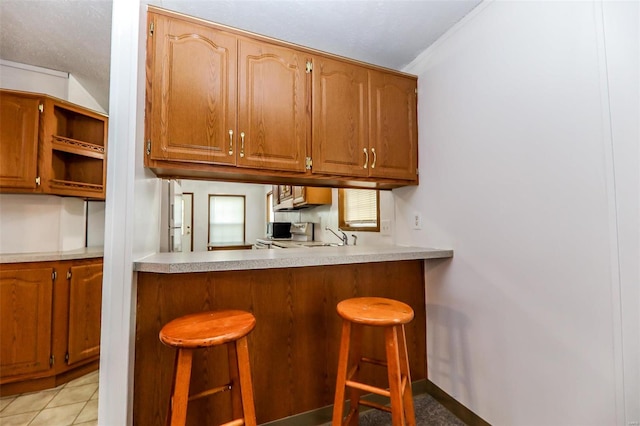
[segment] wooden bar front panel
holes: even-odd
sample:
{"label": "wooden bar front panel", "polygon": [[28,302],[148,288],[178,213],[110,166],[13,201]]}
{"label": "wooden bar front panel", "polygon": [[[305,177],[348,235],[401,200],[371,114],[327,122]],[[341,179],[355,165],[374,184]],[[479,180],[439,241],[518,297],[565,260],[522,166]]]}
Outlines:
{"label": "wooden bar front panel", "polygon": [[[134,424],[139,425],[164,424],[173,370],[175,351],[159,342],[158,333],[163,325],[173,319],[186,314],[217,309],[243,309],[253,313],[257,320],[257,328],[248,336],[257,418],[259,424],[333,404],[341,321],[336,311],[337,302],[347,298],[361,296],[376,296],[393,298],[409,304],[415,310],[415,318],[406,328],[412,380],[426,379],[426,323],[423,260],[265,270],[175,274],[138,273],[134,398]],[[191,393],[224,383],[228,379],[226,349],[216,347],[196,352],[191,383]],[[230,394],[225,393],[189,403],[188,425],[215,424],[230,420]],[[385,351],[382,330],[366,328],[364,350],[369,356],[383,359]],[[374,385],[386,387],[386,371],[378,366],[364,371],[364,375]]]}

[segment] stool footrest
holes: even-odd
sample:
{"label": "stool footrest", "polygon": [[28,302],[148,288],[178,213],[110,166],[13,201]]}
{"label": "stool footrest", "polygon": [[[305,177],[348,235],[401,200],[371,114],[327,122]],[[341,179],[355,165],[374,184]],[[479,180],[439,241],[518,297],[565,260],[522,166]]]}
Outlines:
{"label": "stool footrest", "polygon": [[240,426],[245,425],[245,423],[244,419],[241,418],[241,419],[232,420],[232,421],[223,424],[220,426]]}
{"label": "stool footrest", "polygon": [[198,399],[212,395],[222,392],[231,390],[231,384],[226,384],[228,385],[225,385],[214,388],[189,396],[188,401],[190,401]]}
{"label": "stool footrest", "polygon": [[388,412],[391,412],[391,407],[382,405],[377,403],[366,400],[360,399],[359,402],[360,405],[364,405],[369,407]]}
{"label": "stool footrest", "polygon": [[347,386],[358,389],[368,392],[387,397],[390,397],[390,391],[380,388],[362,383],[349,380],[347,380],[345,384]]}
{"label": "stool footrest", "polygon": [[387,367],[388,365],[386,361],[371,358],[363,357],[362,356],[361,361],[364,362],[375,365]]}

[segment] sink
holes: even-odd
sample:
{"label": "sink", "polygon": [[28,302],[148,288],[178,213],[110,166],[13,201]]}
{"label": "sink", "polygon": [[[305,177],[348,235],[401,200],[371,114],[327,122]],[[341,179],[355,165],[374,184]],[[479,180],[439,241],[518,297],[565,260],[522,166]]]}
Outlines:
{"label": "sink", "polygon": [[342,245],[335,243],[315,242],[313,243],[300,243],[299,245],[302,247],[307,248],[328,247],[339,247]]}

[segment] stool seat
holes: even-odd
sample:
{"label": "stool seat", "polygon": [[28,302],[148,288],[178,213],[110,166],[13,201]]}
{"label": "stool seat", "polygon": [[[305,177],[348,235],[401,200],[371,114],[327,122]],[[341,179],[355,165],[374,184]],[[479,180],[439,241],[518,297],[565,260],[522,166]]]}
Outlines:
{"label": "stool seat", "polygon": [[247,312],[236,310],[223,310],[218,311],[198,313],[184,316],[171,321],[162,328],[159,335],[161,341],[166,345],[181,348],[202,348],[229,343],[249,334],[255,328],[256,322],[255,317]]}
{"label": "stool seat", "polygon": [[410,306],[404,303],[391,299],[376,297],[359,297],[341,301],[337,306],[337,312],[342,318],[358,324],[374,326],[389,326],[409,323],[414,317],[414,311]]}

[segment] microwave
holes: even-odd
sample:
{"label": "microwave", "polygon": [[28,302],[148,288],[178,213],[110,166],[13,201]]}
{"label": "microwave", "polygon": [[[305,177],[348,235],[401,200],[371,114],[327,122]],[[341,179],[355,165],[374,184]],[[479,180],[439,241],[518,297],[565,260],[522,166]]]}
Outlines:
{"label": "microwave", "polygon": [[267,238],[276,239],[291,239],[291,222],[267,222]]}

